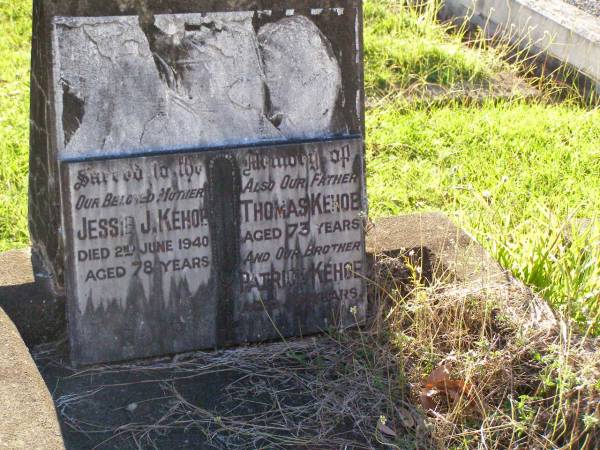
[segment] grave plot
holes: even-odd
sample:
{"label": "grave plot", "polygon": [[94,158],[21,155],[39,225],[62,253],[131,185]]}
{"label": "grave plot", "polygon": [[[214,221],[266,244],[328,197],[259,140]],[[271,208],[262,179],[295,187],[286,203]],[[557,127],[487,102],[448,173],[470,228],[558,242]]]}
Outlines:
{"label": "grave plot", "polygon": [[[567,322],[557,322],[548,306],[501,272],[499,278],[507,283],[484,284],[478,273],[473,285],[434,284],[433,269],[441,270],[441,283],[462,278],[450,268],[458,262],[453,247],[444,248],[449,266],[434,264],[435,244],[469,241],[465,236],[444,236],[440,222],[417,232],[429,220],[420,213],[407,221],[420,226],[394,228],[388,220],[384,243],[399,235],[407,240],[368,277],[385,291],[383,307],[362,332],[330,329],[324,339],[279,342],[212,353],[190,353],[156,359],[80,368],[70,367],[69,348],[40,347],[33,353],[58,406],[67,448],[211,447],[267,448],[307,446],[316,447],[431,447],[431,439],[441,447],[597,448],[597,350],[596,339],[578,337]],[[393,52],[376,55],[394,76],[386,80],[386,92],[374,100],[369,128],[379,135],[371,139],[371,186],[376,214],[398,212],[406,198],[410,208],[449,207],[476,212],[468,230],[478,229],[489,246],[515,238],[514,221],[494,233],[484,222],[466,198],[470,196],[495,215],[505,209],[517,223],[523,216],[522,192],[530,204],[543,197],[544,183],[523,184],[523,176],[535,179],[536,170],[543,165],[545,174],[561,174],[562,179],[551,176],[563,204],[592,191],[562,189],[569,173],[577,173],[578,185],[592,190],[595,184],[585,150],[593,139],[595,112],[574,112],[572,107],[501,103],[465,111],[465,107],[428,108],[429,99],[416,106],[398,101],[400,51],[396,47]],[[48,290],[40,295],[39,309],[31,308],[32,292],[10,298],[20,318],[38,316],[25,324],[26,333],[45,339],[62,326],[60,273],[36,271]],[[370,14],[380,48],[386,51],[400,29],[412,30],[404,48],[418,47],[420,37],[430,38],[431,22],[396,13],[397,2],[378,1]],[[456,76],[467,79],[490,61],[473,54],[476,65],[465,64],[463,51],[440,53],[436,44],[432,50],[443,60],[417,57],[417,72],[402,66],[410,75],[444,67],[437,75],[451,86]],[[313,138],[296,141],[225,144],[218,148],[207,147],[124,151],[120,159],[186,156],[190,154],[273,149],[272,144],[312,144]],[[63,248],[93,269],[89,281],[105,278],[104,287],[119,282],[118,271],[96,266],[107,252],[101,248],[75,249],[79,243],[59,229]],[[98,9],[95,14],[136,16],[140,27],[158,38],[152,48],[162,57],[174,45],[160,37],[177,35],[174,29],[165,30],[158,17],[125,10]],[[63,175],[82,162],[97,170],[116,158],[85,152],[57,160]],[[577,262],[566,267],[584,267],[594,256],[582,239],[572,239],[568,252]],[[81,200],[80,215],[50,204],[48,221],[55,210],[61,219],[73,217],[82,221],[95,206],[92,194]],[[564,228],[559,219],[550,229],[526,227],[557,243]],[[82,117],[82,98],[74,91],[65,95],[65,104],[72,102],[76,117]],[[579,165],[554,168],[562,154],[578,155]],[[62,18],[65,24],[73,17],[85,19],[85,1]],[[161,255],[169,251],[169,239],[153,241],[149,248]],[[324,135],[322,142],[354,140],[356,134]],[[515,154],[528,157],[528,171],[514,170]],[[38,241],[36,268],[44,267],[44,246]],[[490,190],[487,180],[503,180],[499,190]],[[530,250],[525,246],[506,256],[511,267],[516,253]],[[0,97],[14,88],[0,80]],[[284,117],[269,114],[273,124],[283,126]],[[97,236],[93,221],[82,237]],[[67,135],[72,140],[79,129],[76,120]],[[39,71],[31,85],[45,84]],[[224,234],[237,222],[224,220]],[[0,289],[0,304],[4,309],[6,289]],[[321,16],[322,11],[305,11],[304,16]],[[105,207],[122,208],[119,198]],[[255,32],[266,23],[252,20]],[[389,179],[385,193],[376,185]],[[582,122],[589,136],[580,140]],[[536,126],[522,127],[530,116]],[[486,260],[479,251],[475,253],[477,263]],[[16,272],[10,262],[2,272]],[[176,199],[187,202],[196,192]],[[264,253],[250,259],[263,263]],[[465,189],[461,196],[451,194],[454,189]],[[561,336],[573,336],[571,347]],[[49,307],[47,292],[56,294]],[[58,320],[45,320],[56,310]],[[431,54],[421,47],[416,55]],[[444,66],[449,59],[460,64]],[[358,306],[349,313],[359,315]],[[11,285],[12,294],[21,289]]]}

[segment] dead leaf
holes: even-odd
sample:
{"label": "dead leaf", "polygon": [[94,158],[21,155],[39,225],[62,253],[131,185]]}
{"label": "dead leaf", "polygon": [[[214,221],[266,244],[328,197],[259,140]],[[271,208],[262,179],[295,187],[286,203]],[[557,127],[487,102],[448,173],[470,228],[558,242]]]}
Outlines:
{"label": "dead leaf", "polygon": [[397,408],[396,410],[404,427],[409,429],[415,427],[416,424],[412,414],[403,408]]}
{"label": "dead leaf", "polygon": [[436,397],[442,395],[456,403],[462,397],[470,398],[471,386],[462,380],[451,379],[450,374],[450,368],[448,364],[442,364],[432,371],[425,381],[421,388],[420,399],[423,408],[427,411],[434,411],[437,406]]}
{"label": "dead leaf", "polygon": [[434,369],[428,377],[425,384],[437,385],[436,384],[444,382],[450,379],[450,369],[447,364],[443,364]]}
{"label": "dead leaf", "polygon": [[421,388],[420,400],[423,407],[426,411],[435,410],[436,404],[433,397],[437,394],[437,390],[432,390],[425,388]]}
{"label": "dead leaf", "polygon": [[396,432],[389,427],[385,424],[383,422],[379,421],[378,423],[378,427],[379,431],[387,435],[392,437],[396,437],[397,436]]}

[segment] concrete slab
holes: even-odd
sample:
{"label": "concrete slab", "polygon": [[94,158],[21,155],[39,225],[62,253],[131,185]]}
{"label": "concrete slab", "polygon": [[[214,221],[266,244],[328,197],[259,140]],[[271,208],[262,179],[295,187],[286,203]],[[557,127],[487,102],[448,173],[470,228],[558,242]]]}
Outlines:
{"label": "concrete slab", "polygon": [[59,425],[51,396],[41,376],[16,328],[0,307],[0,449],[8,449],[12,450],[23,449],[64,449]]}
{"label": "concrete slab", "polygon": [[463,230],[459,228],[442,213],[434,213],[414,214],[378,219],[372,226],[367,235],[367,252],[371,255],[386,254],[393,257],[411,250],[423,255],[424,263],[431,266],[434,275],[440,280],[450,277],[455,282],[467,282],[478,281],[486,284],[504,282],[509,282],[511,277],[475,240]]}
{"label": "concrete slab", "polygon": [[546,56],[544,64],[553,70],[559,61],[570,66],[584,76],[578,80],[585,90],[591,89],[600,95],[600,19],[560,0],[444,0],[440,15],[442,19],[460,22],[466,21],[474,27],[484,30],[487,36],[504,36],[520,48],[528,50],[532,56],[541,54]]}

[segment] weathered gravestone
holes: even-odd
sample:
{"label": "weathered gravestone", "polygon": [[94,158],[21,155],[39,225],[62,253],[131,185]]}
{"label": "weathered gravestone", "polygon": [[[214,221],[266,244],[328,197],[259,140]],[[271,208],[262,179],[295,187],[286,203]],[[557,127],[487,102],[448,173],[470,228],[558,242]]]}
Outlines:
{"label": "weathered gravestone", "polygon": [[364,320],[366,303],[364,236],[363,223],[366,209],[363,159],[362,18],[359,0],[231,1],[148,0],[144,2],[43,0],[34,2],[30,215],[35,276],[57,296],[66,295],[72,360],[80,364],[128,359],[313,333],[335,326],[345,326]]}

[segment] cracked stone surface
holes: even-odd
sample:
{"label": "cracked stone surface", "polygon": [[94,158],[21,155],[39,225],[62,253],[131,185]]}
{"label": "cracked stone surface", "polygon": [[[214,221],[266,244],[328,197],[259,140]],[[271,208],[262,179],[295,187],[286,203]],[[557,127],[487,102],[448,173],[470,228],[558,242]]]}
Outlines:
{"label": "cracked stone surface", "polygon": [[65,138],[62,155],[78,155],[92,152],[126,152],[144,149],[270,139],[276,138],[281,134],[265,117],[261,68],[250,14],[243,14],[215,15],[208,19],[198,15],[183,17],[162,17],[158,26],[144,32],[138,24],[137,17],[107,19],[98,25],[98,19],[71,18],[57,25],[57,36],[60,43],[60,89],[66,86],[83,104],[83,115],[80,119],[65,108],[65,102],[58,99],[57,109],[62,111],[62,129],[73,128],[72,122],[81,124],[68,142]]}
{"label": "cracked stone surface", "polygon": [[288,17],[263,26],[256,34],[252,21],[254,12],[155,16],[154,23],[140,24],[137,17],[83,18],[58,18],[55,23],[55,35],[59,45],[59,76],[55,89],[64,94],[57,97],[59,151],[62,156],[77,156],[93,153],[131,152],[147,149],[236,144],[288,138],[311,138],[336,134],[332,122],[342,82],[340,67],[331,49],[331,44],[312,21],[303,16]]}
{"label": "cracked stone surface", "polygon": [[304,16],[294,16],[263,26],[258,33],[258,39],[263,57],[272,108],[271,112],[280,122],[280,130],[286,135],[305,135],[314,132],[329,133],[342,83],[340,68],[329,43],[314,23]]}

